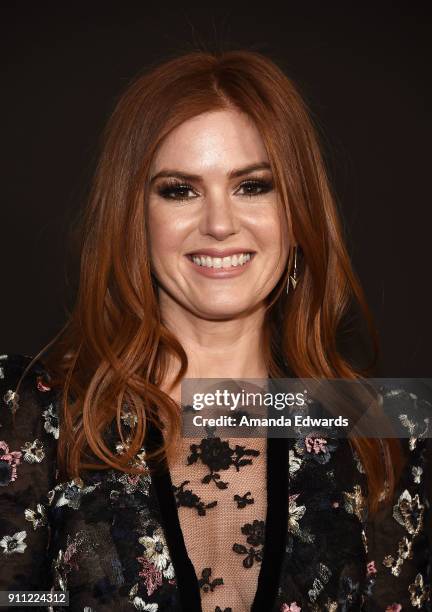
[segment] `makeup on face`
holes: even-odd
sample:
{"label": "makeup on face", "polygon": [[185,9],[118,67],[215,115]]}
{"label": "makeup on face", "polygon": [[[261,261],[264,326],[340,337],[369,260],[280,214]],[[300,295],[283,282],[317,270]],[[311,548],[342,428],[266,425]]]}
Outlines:
{"label": "makeup on face", "polygon": [[262,303],[280,278],[286,257],[286,246],[283,239],[285,230],[281,222],[279,203],[270,161],[260,134],[255,125],[242,113],[225,110],[205,113],[183,123],[170,134],[160,147],[150,173],[149,198],[149,233],[152,262],[159,285],[163,308],[176,308],[179,303],[194,313],[205,317],[239,315]]}

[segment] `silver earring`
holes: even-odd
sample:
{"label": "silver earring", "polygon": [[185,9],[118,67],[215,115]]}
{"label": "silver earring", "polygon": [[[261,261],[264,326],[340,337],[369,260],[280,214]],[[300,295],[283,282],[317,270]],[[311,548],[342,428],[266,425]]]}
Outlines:
{"label": "silver earring", "polygon": [[295,290],[297,283],[298,280],[297,275],[298,271],[297,270],[297,246],[294,246],[294,260],[293,273],[289,274],[287,283],[286,288],[286,292],[288,295],[290,284],[291,284],[293,288],[293,290]]}

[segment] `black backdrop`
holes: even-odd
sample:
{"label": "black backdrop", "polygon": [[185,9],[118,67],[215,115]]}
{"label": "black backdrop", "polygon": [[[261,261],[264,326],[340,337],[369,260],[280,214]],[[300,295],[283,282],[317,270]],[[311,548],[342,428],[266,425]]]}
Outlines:
{"label": "black backdrop", "polygon": [[227,3],[90,3],[86,6],[73,3],[60,5],[17,3],[2,10],[1,178],[1,216],[0,235],[1,295],[0,352],[36,353],[64,323],[64,305],[73,298],[73,285],[68,289],[65,279],[66,237],[72,220],[84,200],[98,154],[99,135],[116,99],[132,77],[148,64],[194,48],[221,49],[249,48],[268,54],[284,68],[302,90],[321,132],[330,172],[344,218],[350,252],[379,328],[383,353],[381,372],[383,376],[431,377],[431,177],[431,85],[430,70],[431,20],[427,9],[413,3],[400,9],[394,4],[366,5],[350,3],[300,3],[269,4]]}

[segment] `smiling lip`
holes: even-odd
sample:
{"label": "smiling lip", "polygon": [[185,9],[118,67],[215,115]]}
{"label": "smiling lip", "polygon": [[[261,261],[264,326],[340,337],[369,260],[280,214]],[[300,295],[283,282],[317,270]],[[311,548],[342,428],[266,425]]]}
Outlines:
{"label": "smiling lip", "polygon": [[[210,278],[220,279],[229,278],[241,275],[243,273],[249,268],[255,257],[256,253],[257,252],[246,249],[227,249],[223,250],[213,249],[209,248],[201,251],[197,251],[186,254],[186,258],[191,264],[196,272],[201,275]],[[200,266],[193,261],[193,255],[198,256],[199,255],[222,258],[241,253],[250,253],[250,259],[242,265],[227,267],[229,268],[219,268]]]}
{"label": "smiling lip", "polygon": [[256,252],[247,248],[239,247],[237,248],[233,248],[221,250],[214,248],[208,248],[187,253],[186,256],[200,255],[204,255],[212,257],[221,257],[221,258],[230,256],[235,254],[246,253],[254,253]]}

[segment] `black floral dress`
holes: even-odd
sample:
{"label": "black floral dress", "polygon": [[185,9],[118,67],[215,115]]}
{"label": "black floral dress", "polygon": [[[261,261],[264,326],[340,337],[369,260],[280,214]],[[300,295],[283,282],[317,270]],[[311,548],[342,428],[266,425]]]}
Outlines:
{"label": "black floral dress", "polygon": [[[0,590],[69,592],[69,610],[88,612],[143,610],[149,612],[232,612],[379,611],[432,610],[432,451],[431,438],[410,430],[410,437],[402,440],[407,461],[393,501],[371,519],[367,511],[367,482],[362,464],[347,440],[308,436],[292,440],[276,439],[222,439],[216,436],[193,440],[184,438],[177,458],[165,469],[133,476],[110,469],[85,473],[82,479],[59,482],[56,466],[56,450],[59,433],[59,395],[50,388],[49,375],[38,361],[27,373],[17,395],[15,386],[31,358],[17,355],[0,357]],[[387,400],[397,397],[399,406],[418,401],[432,413],[431,401],[402,389],[388,391]],[[144,450],[162,442],[161,433],[152,427],[135,461],[145,467]],[[48,601],[41,607],[51,611],[66,609]],[[126,409],[121,417],[126,427],[133,423]],[[113,438],[115,452],[125,452],[121,443]],[[16,427],[11,423],[14,411]]]}

